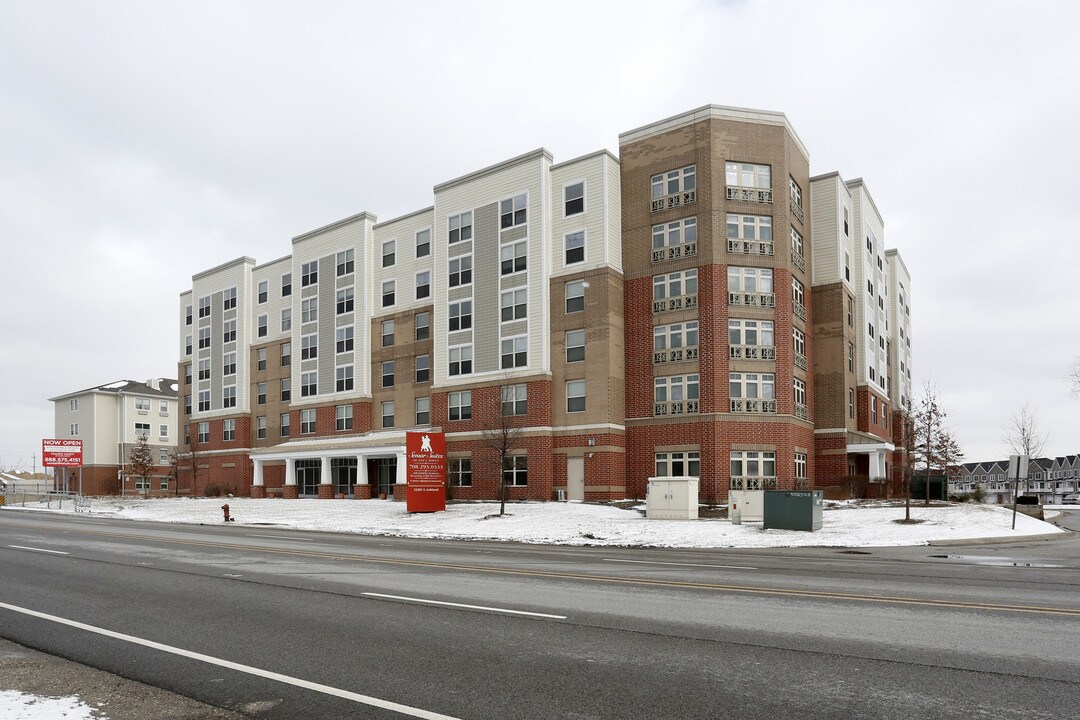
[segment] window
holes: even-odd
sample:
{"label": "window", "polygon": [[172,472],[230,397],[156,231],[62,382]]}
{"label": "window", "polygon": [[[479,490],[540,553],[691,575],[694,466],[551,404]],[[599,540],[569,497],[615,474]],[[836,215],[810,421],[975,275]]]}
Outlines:
{"label": "window", "polygon": [[381,300],[383,308],[395,305],[395,281],[392,280],[383,282],[382,287],[382,296]]}
{"label": "window", "polygon": [[699,411],[700,379],[698,374],[689,374],[654,378],[654,415],[694,413]]}
{"label": "window", "polygon": [[[733,214],[729,213],[727,217],[727,234],[729,251],[756,252],[763,254],[772,254],[772,217],[766,216]],[[747,248],[740,246],[740,241],[747,244]],[[767,243],[768,251],[763,250],[765,243]],[[761,245],[748,245],[759,241]]]}
{"label": "window", "polygon": [[[775,465],[775,452],[747,451],[730,451],[730,472],[732,478],[744,478],[749,481],[743,489],[763,489],[775,487],[776,470]],[[763,482],[767,478],[773,482]]]}
{"label": "window", "polygon": [[290,437],[290,428],[291,422],[289,413],[284,413],[279,416],[280,426],[280,437]]}
{"label": "window", "polygon": [[657,477],[700,477],[700,452],[696,451],[687,452],[673,452],[655,453],[655,469]]}
{"label": "window", "polygon": [[316,432],[316,409],[305,409],[301,411],[301,434],[312,434]]}
{"label": "window", "polygon": [[804,381],[796,377],[793,382],[794,401],[797,407],[806,405],[806,386]]}
{"label": "window", "polygon": [[853,343],[848,342],[848,351],[847,355],[848,363],[848,372],[854,372],[854,348]]}
{"label": "window", "polygon": [[460,391],[458,392],[450,392],[448,396],[448,419],[452,421],[472,419],[472,410],[471,405],[472,395],[471,391]]}
{"label": "window", "polygon": [[790,202],[798,208],[802,208],[802,192],[800,187],[793,178],[789,177],[789,190]]}
{"label": "window", "polygon": [[654,355],[653,363],[693,360],[698,358],[699,332],[699,321],[689,321],[685,323],[655,326],[653,331]]}
{"label": "window", "polygon": [[317,372],[307,372],[301,374],[301,397],[307,397],[317,395]]}
{"label": "window", "polygon": [[197,443],[209,443],[209,422],[199,422],[197,428]]}
{"label": "window", "polygon": [[747,163],[727,162],[725,167],[726,173],[726,183],[729,188],[733,187],[765,189],[771,189],[771,167],[767,165],[762,165]]}
{"label": "window", "polygon": [[449,309],[449,332],[471,328],[472,324],[472,319],[471,314],[472,304],[471,300],[450,304]]}
{"label": "window", "polygon": [[231,353],[226,353],[223,357],[223,375],[236,375],[236,352]]}
{"label": "window", "polygon": [[771,373],[739,373],[731,372],[729,376],[729,388],[731,412],[776,412],[775,395],[775,375]]}
{"label": "window", "polygon": [[301,286],[304,287],[317,284],[318,280],[318,261],[307,262],[302,264]]}
{"label": "window", "polygon": [[336,275],[339,277],[354,273],[354,249],[349,249],[336,254]]}
{"label": "window", "polygon": [[198,393],[198,412],[206,412],[210,410],[210,390],[200,390]]}
{"label": "window", "polygon": [[227,289],[223,292],[223,311],[225,311],[236,308],[237,294],[237,290],[235,287]]}
{"label": "window", "polygon": [[184,385],[191,385],[192,383],[191,365],[187,363],[184,367]]}
{"label": "window", "polygon": [[284,402],[291,400],[291,378],[284,378],[280,380],[279,391],[280,400]]}
{"label": "window", "polygon": [[686,256],[696,255],[697,229],[697,217],[692,217],[660,224],[652,226],[653,262],[668,259],[675,259]]}
{"label": "window", "polygon": [[583,213],[585,209],[584,204],[584,182],[580,182],[564,187],[564,214],[567,216]]}
{"label": "window", "polygon": [[336,353],[343,353],[352,352],[354,348],[354,329],[351,325],[346,327],[339,328],[335,331],[336,335]]}
{"label": "window", "polygon": [[565,283],[565,307],[566,313],[582,312],[585,308],[585,291],[586,283],[582,280]]}
{"label": "window", "polygon": [[199,349],[203,349],[210,348],[211,344],[211,328],[208,327],[199,329]]}
{"label": "window", "polygon": [[[165,465],[170,463],[169,451],[165,448],[161,448],[159,452],[159,464]],[[165,481],[161,489],[167,489],[167,481]]]}
{"label": "window", "polygon": [[471,211],[448,217],[448,243],[451,244],[461,241],[466,241],[472,239],[472,214]]}
{"label": "window", "polygon": [[502,245],[500,251],[500,275],[507,275],[523,271],[527,269],[527,242],[524,240],[521,241]]}
{"label": "window", "polygon": [[315,359],[318,354],[318,338],[317,334],[303,335],[302,339],[301,360]]}
{"label": "window", "polygon": [[426,270],[416,274],[415,285],[415,296],[417,300],[430,297],[431,272]]}
{"label": "window", "polygon": [[280,366],[287,366],[291,364],[291,343],[284,343],[280,345]]}
{"label": "window", "polygon": [[470,284],[472,280],[472,255],[465,255],[450,259],[449,264],[449,272],[448,283],[449,287],[455,287]]}
{"label": "window", "polygon": [[193,310],[192,305],[185,305],[185,324],[189,326],[193,324]]}
{"label": "window", "polygon": [[471,346],[460,346],[458,347],[449,348],[449,361],[448,374],[452,376],[464,374],[471,374],[472,370],[472,358],[473,354]]}
{"label": "window", "polygon": [[258,283],[257,290],[257,302],[261,304],[267,302],[268,298],[268,281],[264,280]]}
{"label": "window", "polygon": [[875,338],[875,328],[872,322],[868,324],[868,333],[870,338]]}
{"label": "window", "polygon": [[806,357],[805,359],[806,347],[805,334],[797,328],[793,328],[793,347],[795,355],[795,360],[796,364],[806,370]]}
{"label": "window", "polygon": [[803,283],[793,277],[791,281],[792,285],[792,293],[793,301],[800,306],[805,306],[804,288]]}
{"label": "window", "polygon": [[567,413],[584,412],[586,408],[586,400],[585,396],[586,390],[586,380],[575,380],[566,382],[566,391]]}
{"label": "window", "polygon": [[392,361],[385,361],[381,363],[381,387],[386,388],[394,386],[395,370],[395,361],[391,360]]}
{"label": "window", "polygon": [[585,234],[583,230],[565,235],[564,245],[565,251],[565,265],[585,262]]}
{"label": "window", "polygon": [[506,416],[522,416],[527,414],[527,385],[521,383],[520,385],[504,386],[501,389],[502,415]]}
{"label": "window", "polygon": [[415,425],[426,425],[430,424],[430,398],[425,397],[415,399]]}
{"label": "window", "polygon": [[341,315],[353,312],[354,308],[354,289],[351,287],[336,291],[336,314]]}
{"label": "window", "polygon": [[256,424],[257,439],[263,440],[267,438],[267,416],[258,416]]}
{"label": "window", "polygon": [[225,408],[235,407],[237,400],[236,396],[237,390],[235,385],[223,387],[223,398],[222,407]]}
{"label": "window", "polygon": [[385,401],[381,403],[381,428],[393,428],[395,424],[394,416],[395,412],[395,405],[393,401]]}
{"label": "window", "polygon": [[291,308],[285,308],[281,310],[281,318],[280,323],[281,331],[284,332],[291,330]]}
{"label": "window", "polygon": [[849,210],[845,205],[843,215],[843,231],[845,236],[849,236]]}
{"label": "window", "polygon": [[847,252],[845,252],[844,257],[844,273],[846,281],[850,282],[850,254]]}
{"label": "window", "polygon": [[292,289],[292,277],[291,273],[286,273],[281,276],[281,297],[286,297],[291,295]]}
{"label": "window", "polygon": [[236,342],[236,327],[237,323],[236,320],[226,320],[223,325],[224,330],[223,335],[223,343]]}
{"label": "window", "polygon": [[872,395],[871,398],[871,424],[878,424],[878,401],[877,397]]}
{"label": "window", "polygon": [[353,426],[353,409],[352,405],[338,405],[336,408],[336,431],[352,430]]}
{"label": "window", "polygon": [[416,314],[414,318],[415,338],[417,341],[426,339],[430,337],[430,314],[426,312]]}
{"label": "window", "polygon": [[71,423],[69,426],[69,434],[74,437],[79,435],[79,423]]}
{"label": "window", "polygon": [[855,417],[855,396],[854,389],[849,388],[848,393],[848,400],[849,418],[854,419]]}
{"label": "window", "polygon": [[767,321],[736,319],[730,319],[728,323],[729,329],[729,335],[730,357],[737,359],[775,359],[775,348],[774,325],[773,321]]}
{"label": "window", "polygon": [[769,294],[773,293],[773,269],[765,268],[742,267],[728,266],[728,287],[729,293],[754,293]]}
{"label": "window", "polygon": [[159,427],[159,438],[163,439],[167,439],[169,435],[169,428],[167,424],[160,424]]}
{"label": "window", "polygon": [[421,355],[415,357],[415,383],[424,383],[429,381],[430,377],[430,355]]}
{"label": "window", "polygon": [[501,340],[501,369],[508,369],[527,366],[527,336],[519,336]]}
{"label": "window", "polygon": [[847,299],[847,314],[846,312],[847,323],[849,327],[853,327],[853,300],[850,296]]}
{"label": "window", "polygon": [[301,305],[302,312],[301,319],[302,323],[316,322],[318,319],[318,297],[302,300]]}
{"label": "window", "polygon": [[209,317],[211,312],[211,300],[209,296],[199,298],[198,305],[199,303],[199,310],[198,314],[199,318]]}
{"label": "window", "polygon": [[510,199],[503,200],[500,205],[500,229],[505,229],[524,224],[526,221],[527,195],[521,194]]}
{"label": "window", "polygon": [[235,440],[236,427],[236,423],[235,419],[225,419],[223,422],[223,441],[231,441]]}
{"label": "window", "polygon": [[653,276],[653,312],[697,307],[698,278],[697,269]]}
{"label": "window", "polygon": [[198,380],[208,380],[210,377],[210,358],[199,359]]}
{"label": "window", "polygon": [[144,423],[136,422],[134,425],[134,432],[136,437],[148,437],[150,433],[150,423]]}
{"label": "window", "polygon": [[472,487],[472,477],[471,458],[450,458],[448,461],[448,478],[451,486],[458,487]]}
{"label": "window", "polygon": [[396,260],[396,240],[389,240],[382,243],[381,266],[384,268],[395,266]]}
{"label": "window", "polygon": [[190,356],[192,353],[192,335],[189,334],[185,336],[185,355]]}
{"label": "window", "polygon": [[430,256],[431,242],[431,233],[430,229],[425,229],[415,233],[415,258]]}
{"label": "window", "polygon": [[585,330],[566,331],[566,362],[580,362],[585,360]]}
{"label": "window", "polygon": [[265,371],[267,368],[267,348],[260,348],[256,351],[257,353],[257,371]]}
{"label": "window", "polygon": [[793,255],[799,256],[801,258],[803,255],[803,237],[793,226],[790,230],[791,238],[791,247]]}
{"label": "window", "polygon": [[501,293],[500,297],[501,321],[506,322],[525,318],[527,313],[527,289],[522,288]]}
{"label": "window", "polygon": [[651,181],[651,191],[652,199],[656,200],[663,197],[692,191],[696,189],[696,166],[692,165],[683,168],[652,176]]}
{"label": "window", "polygon": [[527,456],[523,455],[514,455],[512,456],[506,456],[504,460],[503,481],[505,485],[514,486],[527,486]]}
{"label": "window", "polygon": [[354,369],[352,365],[337,367],[335,373],[336,383],[335,387],[337,392],[350,391],[354,389]]}

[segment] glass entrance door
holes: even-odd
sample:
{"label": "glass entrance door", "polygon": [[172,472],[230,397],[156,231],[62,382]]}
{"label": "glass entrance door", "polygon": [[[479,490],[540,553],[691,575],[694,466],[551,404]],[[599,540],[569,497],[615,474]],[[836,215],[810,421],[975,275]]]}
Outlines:
{"label": "glass entrance door", "polygon": [[380,458],[375,460],[378,491],[380,497],[384,492],[387,498],[392,498],[397,475],[397,458]]}
{"label": "glass entrance door", "polygon": [[307,495],[317,495],[320,481],[321,471],[321,460],[317,459],[307,459],[305,460],[297,460],[295,468],[298,494],[302,496]]}

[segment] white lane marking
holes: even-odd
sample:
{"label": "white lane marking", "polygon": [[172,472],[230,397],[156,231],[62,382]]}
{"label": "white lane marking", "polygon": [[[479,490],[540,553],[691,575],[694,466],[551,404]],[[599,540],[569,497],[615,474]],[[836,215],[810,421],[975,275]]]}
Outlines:
{"label": "white lane marking", "polygon": [[308,541],[310,542],[315,540],[312,538],[291,537],[284,535],[276,536],[247,533],[246,536],[253,537],[292,541],[293,540]]}
{"label": "white lane marking", "polygon": [[168,653],[291,685],[375,707],[426,720],[459,720],[458,718],[308,681],[172,646],[25,608],[0,602],[0,608],[79,629]]}
{"label": "white lane marking", "polygon": [[500,608],[472,605],[426,599],[392,595],[378,593],[366,592],[362,595],[380,598],[391,599],[427,604],[488,611],[518,615],[556,619],[567,619],[567,616],[531,612]]}
{"label": "white lane marking", "polygon": [[8,545],[9,548],[19,549],[23,550],[46,553],[50,554],[65,555],[69,555],[68,552],[57,551],[39,548],[30,547],[14,545]]}
{"label": "white lane marking", "polygon": [[709,564],[682,563],[676,562],[648,561],[621,559],[603,558],[602,560],[606,562],[612,562],[657,565],[696,567],[730,569],[756,570],[758,567]]}

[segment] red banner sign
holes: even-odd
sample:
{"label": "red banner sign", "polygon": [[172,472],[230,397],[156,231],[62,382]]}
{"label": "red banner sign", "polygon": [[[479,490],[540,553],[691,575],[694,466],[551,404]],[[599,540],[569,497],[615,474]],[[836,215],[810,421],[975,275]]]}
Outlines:
{"label": "red banner sign", "polygon": [[445,510],[447,465],[444,432],[406,432],[406,499],[408,512],[433,512]]}
{"label": "red banner sign", "polygon": [[42,448],[43,465],[47,467],[82,467],[82,441],[70,439],[42,439]]}

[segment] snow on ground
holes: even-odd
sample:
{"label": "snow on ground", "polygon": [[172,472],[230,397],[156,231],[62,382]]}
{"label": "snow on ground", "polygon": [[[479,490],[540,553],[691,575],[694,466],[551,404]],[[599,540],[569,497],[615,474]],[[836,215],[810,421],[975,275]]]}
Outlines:
{"label": "snow on ground", "polygon": [[1011,530],[1012,510],[998,506],[959,504],[925,507],[912,503],[911,516],[920,523],[900,524],[893,521],[904,518],[904,505],[860,502],[826,503],[821,531],[764,530],[760,521],[734,525],[724,519],[702,519],[689,521],[649,520],[639,511],[585,503],[508,503],[506,516],[498,517],[498,503],[450,503],[445,512],[409,514],[405,502],[306,499],[186,498],[138,499],[94,498],[89,512],[93,515],[159,522],[223,524],[221,506],[228,502],[236,526],[284,527],[308,530],[424,538],[497,540],[544,544],[707,548],[722,547],[787,547],[810,546],[853,547],[919,545],[938,540],[1028,536],[1063,532],[1054,526],[1018,513],[1015,530]]}
{"label": "snow on ground", "polygon": [[97,714],[95,710],[82,702],[76,696],[54,698],[50,698],[13,691],[0,691],[0,718],[7,720],[104,720],[105,716]]}

